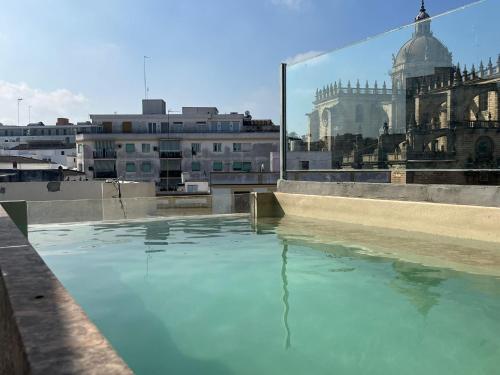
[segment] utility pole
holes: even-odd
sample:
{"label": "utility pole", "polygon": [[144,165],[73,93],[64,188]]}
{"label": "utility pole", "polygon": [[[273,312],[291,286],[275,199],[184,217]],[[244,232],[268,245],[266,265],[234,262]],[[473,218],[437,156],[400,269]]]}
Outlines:
{"label": "utility pole", "polygon": [[144,96],[146,100],[148,97],[147,77],[146,72],[146,60],[150,58],[151,57],[145,56],[144,57],[143,61],[144,75]]}
{"label": "utility pole", "polygon": [[31,107],[33,106],[29,105],[28,108],[28,124],[32,123],[31,122]]}
{"label": "utility pole", "polygon": [[20,123],[20,102],[24,99],[22,98],[18,98],[17,101],[17,124],[19,127]]}

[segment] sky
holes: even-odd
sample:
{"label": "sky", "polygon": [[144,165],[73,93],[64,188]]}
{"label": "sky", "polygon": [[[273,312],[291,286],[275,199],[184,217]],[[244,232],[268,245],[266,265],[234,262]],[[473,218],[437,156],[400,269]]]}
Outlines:
{"label": "sky", "polygon": [[[140,113],[144,95],[143,56],[147,55],[147,73],[150,98],[164,98],[170,110],[179,110],[183,106],[216,106],[221,113],[250,110],[254,118],[270,118],[279,123],[279,66],[281,62],[292,62],[326,51],[332,50],[411,22],[421,6],[417,0],[107,0],[0,0],[0,123],[17,125],[17,98],[24,98],[20,105],[20,124],[38,121],[53,125],[57,117],[69,117],[72,122],[89,120],[89,113]],[[468,4],[471,0],[426,0],[427,11],[433,15]]]}

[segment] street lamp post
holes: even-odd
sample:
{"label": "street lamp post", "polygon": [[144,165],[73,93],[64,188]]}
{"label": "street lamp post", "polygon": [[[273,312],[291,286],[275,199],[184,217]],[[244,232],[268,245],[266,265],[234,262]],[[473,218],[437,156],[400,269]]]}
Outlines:
{"label": "street lamp post", "polygon": [[143,67],[144,81],[144,85],[145,99],[148,99],[148,92],[149,88],[147,86],[146,66],[146,60],[151,58],[148,56],[144,56],[143,61]]}
{"label": "street lamp post", "polygon": [[20,102],[24,99],[22,98],[18,98],[17,101],[17,124],[19,127],[20,123]]}
{"label": "street lamp post", "polygon": [[28,107],[28,124],[32,123],[31,122],[31,110],[32,106],[30,104]]}

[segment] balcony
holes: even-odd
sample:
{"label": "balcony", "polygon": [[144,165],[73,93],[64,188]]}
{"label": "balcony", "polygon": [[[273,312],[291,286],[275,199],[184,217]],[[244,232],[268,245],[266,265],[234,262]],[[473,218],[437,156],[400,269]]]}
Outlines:
{"label": "balcony", "polygon": [[182,158],[182,151],[160,151],[160,158],[165,159],[178,159]]}
{"label": "balcony", "polygon": [[100,171],[95,171],[94,174],[94,178],[97,179],[104,179],[113,178],[117,178],[117,174],[116,171],[106,171],[98,172]]}
{"label": "balcony", "polygon": [[112,150],[99,150],[97,151],[93,151],[93,158],[96,159],[116,159],[116,151]]}
{"label": "balcony", "polygon": [[160,172],[160,178],[180,178],[182,174],[182,171],[180,170],[171,170],[167,171],[163,170],[161,171]]}

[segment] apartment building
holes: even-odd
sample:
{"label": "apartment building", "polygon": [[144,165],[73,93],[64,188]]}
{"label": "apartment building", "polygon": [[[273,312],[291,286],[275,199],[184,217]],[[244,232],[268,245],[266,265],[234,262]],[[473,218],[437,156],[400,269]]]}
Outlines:
{"label": "apartment building", "polygon": [[33,143],[41,144],[42,143],[59,144],[71,148],[75,148],[75,140],[76,134],[94,132],[99,130],[89,122],[78,123],[75,125],[69,123],[68,119],[62,118],[58,118],[56,125],[46,125],[41,122],[35,123],[31,123],[26,126],[6,125],[0,123],[0,149],[12,149],[18,146]]}
{"label": "apartment building", "polygon": [[14,156],[26,157],[59,164],[68,169],[72,169],[76,168],[76,134],[100,131],[100,128],[93,126],[90,122],[78,123],[75,125],[71,124],[67,118],[58,118],[56,125],[46,125],[42,123],[32,123],[25,126],[4,125],[0,123],[0,156]]}
{"label": "apartment building", "polygon": [[76,136],[78,169],[92,179],[115,178],[137,181],[154,181],[159,191],[174,191],[185,185],[206,186],[212,172],[270,172],[270,153],[279,151],[279,127],[273,124],[271,120],[253,120],[249,113],[243,114],[238,113],[220,114],[216,107],[183,107],[180,113],[167,111],[165,101],[159,99],[143,100],[143,114],[125,114],[91,115],[92,125],[99,127],[99,132],[79,134]]}

